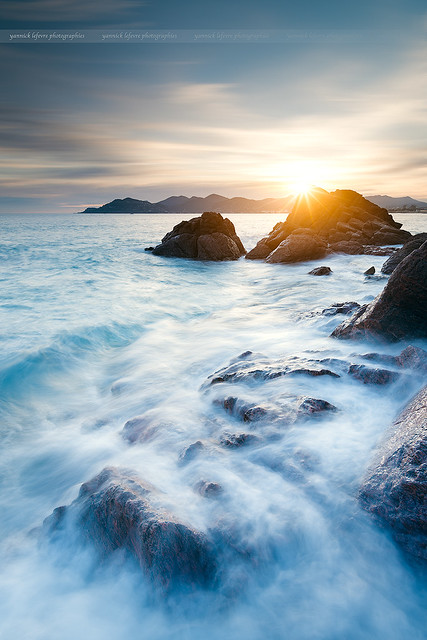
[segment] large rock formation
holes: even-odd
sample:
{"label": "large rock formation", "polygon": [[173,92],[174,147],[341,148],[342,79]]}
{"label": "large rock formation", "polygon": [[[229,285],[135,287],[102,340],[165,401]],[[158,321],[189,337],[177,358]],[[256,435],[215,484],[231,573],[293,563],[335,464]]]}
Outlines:
{"label": "large rock formation", "polygon": [[217,212],[204,212],[202,216],[181,222],[165,235],[160,244],[154,248],[153,254],[162,256],[188,258],[202,260],[220,261],[225,260],[235,260],[242,256],[246,253],[242,243],[236,233],[233,223],[228,218],[224,218]]}
{"label": "large rock formation", "polygon": [[414,337],[419,338],[427,338],[427,240],[421,247],[408,255],[393,272],[386,286],[381,294],[369,304],[363,306],[348,320],[339,325],[331,335],[335,337],[349,339],[361,339],[380,338],[391,341]]}
{"label": "large rock formation", "polygon": [[[372,251],[372,246],[387,244],[400,244],[408,240],[412,235],[408,232],[400,229],[401,224],[394,221],[386,209],[381,208],[366,199],[355,191],[339,190],[329,193],[321,189],[314,189],[307,195],[299,196],[292,211],[285,222],[276,224],[270,234],[258,242],[257,246],[245,256],[249,259],[269,259],[276,250],[274,262],[283,253],[286,262],[315,259],[328,253],[341,252],[354,254]],[[291,238],[293,243],[297,242],[294,236],[302,233],[307,238],[305,242],[306,252],[296,251],[293,257],[286,248]],[[309,253],[311,244],[314,252]],[[323,248],[323,254],[319,249],[320,244]],[[280,250],[285,247],[285,253]],[[299,245],[303,242],[298,240]]]}
{"label": "large rock formation", "polygon": [[400,263],[402,260],[415,250],[419,248],[427,239],[427,233],[421,233],[414,236],[403,245],[403,247],[396,252],[386,260],[381,269],[381,272],[385,274],[390,275],[393,271]]}
{"label": "large rock formation", "polygon": [[359,499],[363,507],[375,515],[381,523],[390,528],[394,537],[404,550],[412,555],[427,561],[427,389],[427,385],[412,400],[396,420],[379,449],[375,458],[361,486]]}
{"label": "large rock formation", "polygon": [[207,587],[213,582],[216,570],[214,555],[207,538],[204,534],[181,522],[161,507],[161,493],[154,487],[139,478],[135,472],[111,467],[105,469],[90,481],[82,485],[78,497],[69,507],[58,507],[44,523],[44,529],[50,536],[60,532],[67,522],[72,521],[88,540],[93,543],[102,555],[107,555],[117,549],[125,549],[135,557],[143,570],[162,591],[169,592],[176,586],[195,587]]}

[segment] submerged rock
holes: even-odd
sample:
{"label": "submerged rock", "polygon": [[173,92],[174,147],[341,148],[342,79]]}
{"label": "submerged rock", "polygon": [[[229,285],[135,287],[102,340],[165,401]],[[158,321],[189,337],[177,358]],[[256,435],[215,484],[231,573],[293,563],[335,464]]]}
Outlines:
{"label": "submerged rock", "polygon": [[324,315],[331,316],[335,315],[340,314],[348,315],[352,313],[357,309],[360,309],[361,305],[353,301],[338,303],[333,304],[329,307],[323,310],[322,313]]}
{"label": "submerged rock", "polygon": [[397,380],[400,376],[400,374],[386,369],[367,367],[363,365],[358,365],[354,364],[349,367],[348,373],[354,378],[366,384],[381,385],[387,385]]}
{"label": "submerged rock", "polygon": [[394,271],[382,293],[368,305],[363,306],[348,320],[338,326],[331,335],[335,337],[349,339],[365,339],[380,338],[391,341],[395,341],[407,338],[427,338],[427,240],[421,247],[408,255]]}
{"label": "submerged rock", "polygon": [[272,380],[285,375],[298,375],[321,376],[325,375],[337,378],[340,376],[332,370],[324,368],[322,362],[318,360],[296,356],[289,356],[275,360],[271,360],[255,353],[242,360],[232,361],[232,363],[209,376],[204,386],[210,386],[222,383],[226,383],[249,382],[259,380]]}
{"label": "submerged rock", "polygon": [[364,275],[368,276],[376,274],[375,273],[375,267],[373,266],[369,268],[364,272]]}
{"label": "submerged rock", "polygon": [[196,458],[199,454],[205,447],[202,441],[198,440],[187,447],[180,453],[179,460],[182,465],[187,464]]}
{"label": "submerged rock", "polygon": [[189,588],[208,587],[214,582],[216,570],[215,556],[206,535],[181,521],[161,507],[161,492],[130,470],[108,467],[88,482],[82,485],[77,499],[68,507],[58,507],[44,523],[44,531],[51,536],[60,530],[66,519],[72,519],[82,535],[96,547],[103,557],[119,549],[124,549],[136,558],[141,568],[155,586],[166,592],[182,587]]}
{"label": "submerged rock", "polygon": [[254,434],[244,433],[234,433],[224,432],[220,438],[220,445],[224,447],[233,448],[237,448],[249,444],[253,443],[259,440],[258,436]]}
{"label": "submerged rock", "polygon": [[244,255],[246,252],[241,241],[237,235],[233,223],[227,218],[223,218],[220,213],[212,212],[204,212],[202,216],[181,222],[172,229],[153,250],[153,254],[161,256],[186,258],[212,261],[235,260]]}
{"label": "submerged rock", "polygon": [[360,488],[359,499],[362,506],[377,517],[380,522],[390,528],[395,539],[405,551],[419,559],[427,561],[427,385],[417,394],[398,417],[386,435]]}
{"label": "submerged rock", "polygon": [[385,364],[406,369],[412,369],[416,371],[427,371],[427,352],[421,348],[409,345],[397,356],[393,356],[385,354],[371,353],[365,354],[358,356],[366,360],[373,360]]}
{"label": "submerged rock", "polygon": [[223,492],[223,488],[219,483],[210,481],[201,480],[195,485],[195,489],[202,497],[211,498],[216,498],[220,496]]}

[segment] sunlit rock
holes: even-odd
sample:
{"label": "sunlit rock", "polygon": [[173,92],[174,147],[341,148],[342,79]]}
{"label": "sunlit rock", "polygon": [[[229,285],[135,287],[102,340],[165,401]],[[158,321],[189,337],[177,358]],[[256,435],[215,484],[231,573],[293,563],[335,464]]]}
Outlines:
{"label": "sunlit rock", "polygon": [[419,559],[427,560],[427,387],[423,388],[411,401],[395,421],[379,448],[360,489],[359,500],[363,507],[376,516],[379,522],[390,529],[395,539],[405,551]]}
{"label": "sunlit rock", "polygon": [[[365,245],[372,246],[387,244],[399,244],[407,241],[411,234],[400,229],[401,224],[396,222],[386,210],[372,203],[356,192],[349,190],[339,190],[329,193],[321,189],[317,188],[297,198],[292,212],[284,222],[276,224],[268,236],[260,240],[256,246],[246,255],[246,259],[266,259],[270,262],[288,262],[302,260],[317,259],[327,253],[319,254],[319,250],[314,241],[326,244],[328,253],[340,252],[354,254],[363,254]],[[270,259],[272,252],[276,252],[279,246],[290,237],[300,233],[312,238],[312,252],[309,256],[310,242],[306,241],[306,252],[298,251],[295,260],[290,259],[286,252],[284,260]]]}
{"label": "sunlit rock", "polygon": [[236,260],[246,253],[242,243],[236,233],[233,223],[228,218],[224,218],[217,212],[204,212],[202,216],[181,222],[172,229],[153,250],[154,255],[213,261]]}

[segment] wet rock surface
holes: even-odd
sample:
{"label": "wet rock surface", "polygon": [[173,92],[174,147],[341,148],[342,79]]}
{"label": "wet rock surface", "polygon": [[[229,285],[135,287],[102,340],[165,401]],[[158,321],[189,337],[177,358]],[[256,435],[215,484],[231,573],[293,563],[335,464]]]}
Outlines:
{"label": "wet rock surface", "polygon": [[371,513],[385,526],[390,529],[395,539],[405,551],[418,559],[427,560],[427,387],[424,387],[412,400],[394,422],[381,444],[360,488],[359,499],[362,506]]}
{"label": "wet rock surface", "polygon": [[397,356],[375,353],[376,352],[359,355],[359,357],[364,359],[381,363],[405,369],[412,369],[415,371],[427,372],[427,352],[421,348],[409,345]]}
{"label": "wet rock surface", "polygon": [[251,354],[241,359],[234,361],[229,365],[219,370],[209,377],[204,385],[206,387],[222,383],[250,382],[260,380],[272,380],[279,377],[289,375],[328,376],[336,378],[341,377],[336,372],[323,366],[320,360],[313,359],[296,356],[289,356],[275,360],[272,360],[258,354]]}
{"label": "wet rock surface", "polygon": [[394,270],[402,261],[406,257],[415,250],[422,246],[422,245],[427,239],[427,233],[421,233],[414,236],[404,244],[402,248],[395,252],[382,266],[381,271],[383,274],[390,275]]}
{"label": "wet rock surface", "polygon": [[179,520],[161,506],[162,493],[131,470],[107,467],[96,476],[81,486],[77,499],[69,507],[58,507],[44,523],[44,533],[51,536],[59,533],[66,520],[72,519],[83,537],[95,546],[102,556],[107,556],[118,549],[126,550],[137,560],[142,570],[156,587],[167,593],[178,587],[184,586],[188,588],[209,587],[215,579],[216,565],[214,554],[206,535]]}
{"label": "wet rock surface", "polygon": [[285,222],[276,224],[270,234],[264,238],[246,255],[246,259],[264,259],[268,262],[295,262],[321,258],[330,253],[334,253],[388,255],[392,250],[380,250],[381,245],[392,245],[406,243],[412,234],[401,229],[401,224],[396,222],[386,210],[372,203],[356,192],[349,190],[339,190],[329,193],[321,189],[314,189],[308,194],[299,197]]}
{"label": "wet rock surface", "polygon": [[223,218],[221,214],[214,212],[204,212],[202,216],[186,221],[182,221],[163,237],[162,242],[153,249],[152,254],[161,256],[186,258],[213,261],[236,260],[246,253],[242,243],[236,233],[233,223],[227,218]]}
{"label": "wet rock surface", "polygon": [[384,369],[368,367],[363,365],[354,365],[350,365],[348,372],[354,379],[358,380],[364,384],[383,385],[387,385],[395,381],[400,377],[399,373]]}
{"label": "wet rock surface", "polygon": [[382,339],[390,341],[395,341],[407,338],[427,338],[427,240],[422,246],[411,253],[403,260],[393,272],[383,292],[370,304],[362,307],[347,321],[339,325],[331,335],[338,338],[351,339]]}
{"label": "wet rock surface", "polygon": [[352,314],[355,310],[360,309],[361,305],[354,301],[348,301],[350,302],[337,303],[333,304],[329,307],[322,311],[322,315],[333,316],[339,314],[347,315]]}
{"label": "wet rock surface", "polygon": [[313,275],[320,276],[329,275],[332,273],[332,269],[330,267],[326,266],[322,266],[314,269],[309,272],[309,275]]}

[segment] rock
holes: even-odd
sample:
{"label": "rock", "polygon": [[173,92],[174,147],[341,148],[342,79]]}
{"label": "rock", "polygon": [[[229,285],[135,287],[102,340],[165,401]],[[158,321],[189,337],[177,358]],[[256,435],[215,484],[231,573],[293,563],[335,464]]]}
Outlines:
{"label": "rock", "polygon": [[395,341],[407,338],[427,338],[427,240],[422,246],[408,255],[393,272],[382,293],[368,305],[362,307],[348,320],[338,326],[331,335],[335,337],[347,339],[373,339],[378,338],[390,341]]}
{"label": "rock", "polygon": [[[313,189],[310,193],[298,198],[286,221],[275,225],[269,235],[259,241],[256,247],[247,254],[246,259],[262,259],[269,258],[279,245],[291,236],[299,233],[306,236],[310,235],[330,244],[330,251],[357,254],[362,254],[364,245],[377,245],[382,243],[379,235],[374,242],[373,237],[376,233],[380,234],[393,233],[393,240],[399,239],[402,243],[411,235],[400,231],[401,224],[394,221],[386,209],[381,208],[367,200],[355,191],[347,190],[339,190],[329,193],[321,189]],[[273,260],[290,262],[285,253],[286,260]],[[319,256],[313,255],[312,260],[325,254]],[[302,260],[311,259],[303,256]],[[309,248],[307,243],[306,257]]]}
{"label": "rock", "polygon": [[363,253],[366,255],[370,255],[385,256],[392,255],[399,250],[395,247],[385,247],[370,245],[365,245]]}
{"label": "rock", "polygon": [[266,260],[269,263],[289,263],[312,260],[326,256],[326,243],[316,236],[305,234],[292,234],[282,241],[276,249],[270,253]]}
{"label": "rock", "polygon": [[339,314],[343,314],[347,315],[353,313],[355,310],[360,308],[360,306],[357,302],[351,301],[350,302],[336,303],[327,308],[322,311],[322,314],[325,315],[331,316]]}
{"label": "rock", "polygon": [[395,539],[404,551],[420,560],[427,561],[427,385],[417,394],[398,417],[386,435],[362,483],[359,494],[359,500],[362,506],[376,517],[379,522],[390,529]]}
{"label": "rock", "polygon": [[329,245],[329,251],[332,253],[344,253],[352,255],[363,254],[364,252],[364,247],[360,242],[352,240],[347,240],[349,241],[344,241],[333,243]]}
{"label": "rock", "polygon": [[223,488],[219,483],[206,481],[205,480],[201,480],[195,485],[195,489],[201,496],[209,498],[217,498],[223,492]]}
{"label": "rock", "polygon": [[295,356],[289,356],[275,360],[270,360],[262,356],[254,354],[243,360],[233,361],[231,364],[219,370],[209,377],[203,386],[206,387],[223,383],[232,383],[249,382],[255,380],[272,380],[285,375],[300,375],[321,376],[325,375],[333,377],[341,377],[330,369],[324,368],[321,361]]}
{"label": "rock", "polygon": [[307,274],[312,275],[321,276],[326,275],[330,275],[332,272],[331,268],[327,266],[323,266],[313,269]]}
{"label": "rock", "polygon": [[253,443],[259,439],[256,435],[252,434],[245,433],[241,433],[237,434],[234,433],[224,432],[220,438],[220,445],[225,447],[232,448],[237,448],[248,444]]}
{"label": "rock", "polygon": [[373,360],[385,364],[406,369],[410,369],[422,371],[427,371],[427,352],[422,349],[422,348],[409,345],[397,356],[393,356],[385,354],[371,353],[365,354],[358,356],[366,360]]}
{"label": "rock", "polygon": [[307,397],[300,402],[298,409],[298,416],[303,416],[317,414],[322,413],[326,411],[337,411],[337,407],[330,403],[324,400]]}
{"label": "rock", "polygon": [[156,431],[156,427],[144,416],[136,416],[126,422],[121,432],[122,437],[131,444],[147,441],[153,437]]}
{"label": "rock", "polygon": [[389,276],[398,265],[399,265],[401,261],[413,251],[421,246],[427,239],[427,233],[421,233],[412,237],[409,241],[405,242],[404,246],[400,249],[395,252],[383,265],[381,269],[381,272]]}
{"label": "rock", "polygon": [[188,464],[190,462],[195,459],[204,448],[204,444],[199,440],[186,447],[180,454],[179,460],[182,465]]}
{"label": "rock", "polygon": [[171,232],[165,235],[161,243],[153,249],[153,254],[162,256],[187,258],[212,261],[235,260],[247,253],[235,231],[233,223],[227,218],[223,218],[218,212],[204,212],[201,216],[187,221],[183,221],[174,227]]}
{"label": "rock", "polygon": [[400,377],[399,373],[383,369],[367,367],[363,365],[356,365],[354,364],[349,366],[348,373],[355,379],[360,381],[364,384],[385,385],[389,384],[395,381]]}
{"label": "rock", "polygon": [[162,495],[156,488],[143,480],[133,471],[108,467],[88,482],[82,485],[77,499],[68,507],[61,507],[44,521],[44,532],[52,536],[59,531],[68,518],[74,521],[85,538],[94,544],[103,557],[119,549],[124,549],[136,558],[142,570],[151,580],[153,585],[167,593],[176,588],[210,587],[215,579],[216,565],[213,550],[205,534],[180,521],[159,505]]}
{"label": "rock", "polygon": [[154,249],[155,248],[151,246],[149,247],[144,248],[144,251],[148,252],[152,252]]}
{"label": "rock", "polygon": [[389,245],[398,244],[402,244],[412,237],[410,233],[401,229],[394,229],[391,227],[385,226],[387,227],[382,227],[379,231],[375,232],[372,238],[372,244],[380,245],[391,244]]}
{"label": "rock", "polygon": [[376,274],[375,273],[375,268],[376,267],[372,266],[364,272],[364,275],[368,276]]}

